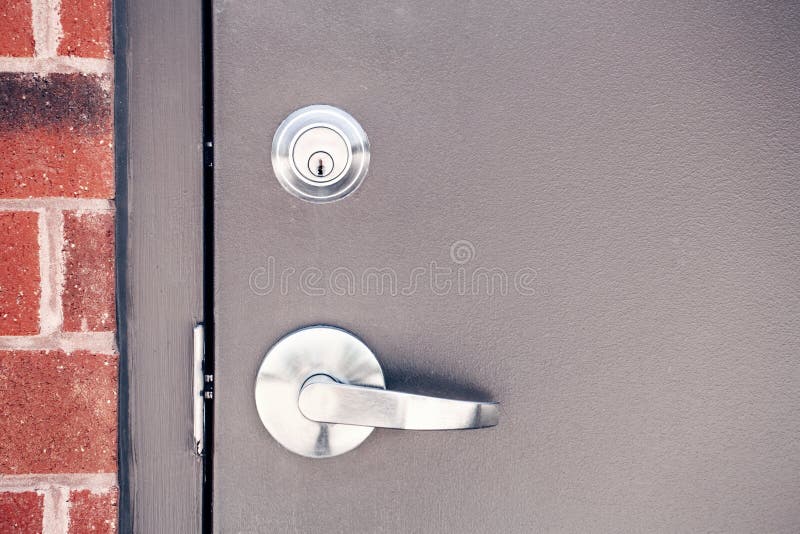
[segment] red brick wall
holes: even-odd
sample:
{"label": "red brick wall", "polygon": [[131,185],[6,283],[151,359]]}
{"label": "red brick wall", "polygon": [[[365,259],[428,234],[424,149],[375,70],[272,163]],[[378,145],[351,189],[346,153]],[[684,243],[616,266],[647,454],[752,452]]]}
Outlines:
{"label": "red brick wall", "polygon": [[111,0],[0,0],[0,532],[47,533],[114,532],[117,520],[117,355],[115,343],[114,272],[114,205],[111,24]]}

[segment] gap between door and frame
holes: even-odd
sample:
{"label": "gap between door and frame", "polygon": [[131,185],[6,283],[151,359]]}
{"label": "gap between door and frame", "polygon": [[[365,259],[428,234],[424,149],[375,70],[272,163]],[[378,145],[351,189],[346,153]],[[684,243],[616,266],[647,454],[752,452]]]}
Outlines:
{"label": "gap between door and frame", "polygon": [[[214,143],[214,127],[213,26],[214,0],[202,0],[202,74],[203,178],[203,310],[205,337],[204,373],[213,376],[215,372],[214,327]],[[203,459],[202,510],[202,529],[205,534],[213,533],[213,465],[214,439],[214,403],[212,398],[204,398],[205,414],[205,447]]]}

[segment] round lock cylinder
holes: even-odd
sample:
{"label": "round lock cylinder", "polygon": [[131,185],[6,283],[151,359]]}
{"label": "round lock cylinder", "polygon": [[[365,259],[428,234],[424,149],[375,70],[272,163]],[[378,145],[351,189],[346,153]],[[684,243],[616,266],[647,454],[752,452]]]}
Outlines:
{"label": "round lock cylinder", "polygon": [[314,105],[297,110],[284,120],[275,133],[272,148],[272,165],[278,181],[292,195],[311,202],[328,202],[340,199],[354,191],[361,183],[367,172],[369,161],[369,143],[365,132],[352,116],[340,109],[326,105]]}
{"label": "round lock cylinder", "polygon": [[349,164],[350,156],[350,150],[348,144],[340,133],[331,128],[314,126],[299,133],[293,145],[292,152],[292,162],[293,170],[314,184],[330,182],[341,176]]}
{"label": "round lock cylinder", "polygon": [[328,178],[334,170],[334,161],[328,152],[320,151],[316,151],[310,157],[308,163],[308,169],[314,181],[327,181],[333,178]]}

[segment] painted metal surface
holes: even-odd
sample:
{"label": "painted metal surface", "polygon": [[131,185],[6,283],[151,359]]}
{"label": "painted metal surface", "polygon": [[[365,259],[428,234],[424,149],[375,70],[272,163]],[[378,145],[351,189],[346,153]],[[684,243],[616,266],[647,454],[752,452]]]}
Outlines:
{"label": "painted metal surface", "polygon": [[[215,528],[221,532],[276,532],[797,531],[800,494],[800,339],[798,128],[800,121],[798,8],[788,5],[529,2],[247,1],[216,3],[216,343]],[[433,395],[501,399],[501,425],[487,431],[413,432],[377,429],[356,451],[321,461],[296,456],[271,439],[259,420],[251,394],[261,357],[277,340],[302,325],[328,323],[356,332],[381,360],[388,388]],[[311,204],[289,196],[273,178],[269,147],[274,130],[292,110],[321,101],[348,110],[370,135],[370,176],[354,194],[332,204]]]}

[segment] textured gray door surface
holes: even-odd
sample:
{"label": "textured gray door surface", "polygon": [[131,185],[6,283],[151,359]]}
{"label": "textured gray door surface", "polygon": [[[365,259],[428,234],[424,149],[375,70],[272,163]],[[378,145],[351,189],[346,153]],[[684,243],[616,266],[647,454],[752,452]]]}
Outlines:
{"label": "textured gray door surface", "polygon": [[[800,8],[789,3],[597,3],[219,0],[215,7],[216,426],[214,440],[214,528],[220,532],[531,532],[535,531],[796,532],[800,529],[800,77]],[[296,328],[323,322],[353,331],[378,355],[390,388],[502,402],[500,426],[479,431],[427,432],[376,430],[362,446],[335,459],[313,460],[292,454],[271,438],[259,420],[252,393],[262,355],[279,339]],[[333,204],[310,204],[287,194],[276,180],[269,160],[272,134],[288,113],[309,104],[333,104],[356,116],[373,144],[369,174],[356,193]]]}

